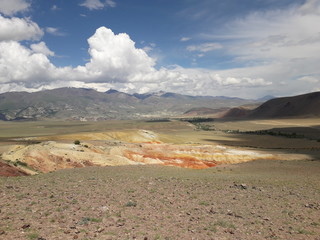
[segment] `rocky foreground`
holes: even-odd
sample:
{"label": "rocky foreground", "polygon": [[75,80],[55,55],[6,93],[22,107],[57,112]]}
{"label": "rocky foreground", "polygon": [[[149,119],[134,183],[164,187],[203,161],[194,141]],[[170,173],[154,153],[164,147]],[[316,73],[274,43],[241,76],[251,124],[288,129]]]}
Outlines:
{"label": "rocky foreground", "polygon": [[184,169],[180,168],[148,165],[144,166],[94,167],[61,170],[56,172],[25,177],[7,178],[0,178],[0,239],[12,240],[21,239],[55,240],[60,239],[197,239],[230,239],[257,240],[268,239],[319,240],[320,232],[320,174],[320,161],[277,161],[259,160],[250,162],[201,170]]}

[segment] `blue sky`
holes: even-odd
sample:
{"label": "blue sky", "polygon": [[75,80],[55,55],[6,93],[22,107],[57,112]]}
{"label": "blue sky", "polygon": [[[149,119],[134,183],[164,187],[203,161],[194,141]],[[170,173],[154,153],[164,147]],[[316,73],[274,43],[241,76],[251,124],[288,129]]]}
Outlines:
{"label": "blue sky", "polygon": [[111,88],[131,93],[136,92],[142,93],[160,91],[160,90],[193,95],[222,95],[255,98],[266,95],[285,96],[320,90],[320,24],[320,0],[177,0],[173,1],[165,0],[52,0],[48,1],[38,0],[0,0],[0,92],[13,91],[33,91],[63,87],[89,87],[103,92]]}

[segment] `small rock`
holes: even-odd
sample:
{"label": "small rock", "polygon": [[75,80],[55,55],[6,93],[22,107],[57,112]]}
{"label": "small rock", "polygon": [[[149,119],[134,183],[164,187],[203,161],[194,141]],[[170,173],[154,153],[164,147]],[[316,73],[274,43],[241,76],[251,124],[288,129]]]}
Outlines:
{"label": "small rock", "polygon": [[227,210],[227,215],[232,216],[233,216],[233,212],[231,210]]}
{"label": "small rock", "polygon": [[4,235],[5,233],[5,231],[4,230],[0,230],[0,235]]}
{"label": "small rock", "polygon": [[247,188],[249,187],[245,184],[237,184],[235,182],[233,186],[229,186],[231,187],[240,189],[245,190],[249,189]]}
{"label": "small rock", "polygon": [[30,228],[30,224],[25,224],[20,228],[25,229]]}
{"label": "small rock", "polygon": [[104,231],[106,229],[102,228],[98,228],[96,232],[100,233]]}
{"label": "small rock", "polygon": [[214,211],[216,210],[212,207],[209,211],[210,214],[216,214],[217,212],[218,211]]}
{"label": "small rock", "polygon": [[225,230],[225,233],[235,234],[234,230],[230,229],[226,229],[228,230]]}
{"label": "small rock", "polygon": [[248,188],[246,184],[241,184],[240,187],[242,189],[247,189]]}
{"label": "small rock", "polygon": [[125,223],[123,222],[118,222],[117,225],[117,227],[120,227],[125,225]]}

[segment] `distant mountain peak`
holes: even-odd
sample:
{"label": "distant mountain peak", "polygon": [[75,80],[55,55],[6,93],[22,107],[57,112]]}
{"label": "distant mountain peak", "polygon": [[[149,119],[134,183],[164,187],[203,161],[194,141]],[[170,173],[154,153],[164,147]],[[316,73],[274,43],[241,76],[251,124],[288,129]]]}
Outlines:
{"label": "distant mountain peak", "polygon": [[258,101],[262,101],[262,102],[270,100],[275,98],[275,97],[271,95],[267,95],[263,97],[257,99]]}
{"label": "distant mountain peak", "polygon": [[110,89],[104,93],[110,94],[115,93],[119,93],[119,91],[114,89]]}

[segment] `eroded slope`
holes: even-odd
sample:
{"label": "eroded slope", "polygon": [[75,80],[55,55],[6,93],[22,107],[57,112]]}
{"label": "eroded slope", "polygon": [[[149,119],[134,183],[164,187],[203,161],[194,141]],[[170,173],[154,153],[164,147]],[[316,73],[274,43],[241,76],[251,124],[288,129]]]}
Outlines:
{"label": "eroded slope", "polygon": [[[110,166],[146,164],[154,164],[196,169],[203,169],[212,167],[223,164],[231,164],[256,160],[260,159],[277,160],[288,160],[309,159],[310,157],[300,154],[291,154],[264,152],[242,148],[231,147],[214,144],[177,144],[162,142],[166,137],[152,131],[142,130],[130,130],[130,131],[72,134],[51,137],[50,141],[45,141],[45,138],[32,138],[32,140],[40,140],[44,142],[38,144],[22,145],[14,145],[9,150],[2,154],[2,158],[13,163],[20,162],[26,163],[29,172],[34,174],[38,172],[49,172],[61,169],[72,168],[76,168],[88,166]],[[75,144],[69,140],[78,138],[81,139],[80,144]]]}

